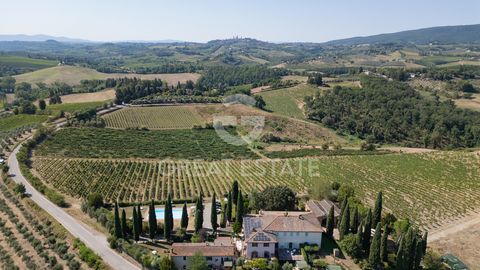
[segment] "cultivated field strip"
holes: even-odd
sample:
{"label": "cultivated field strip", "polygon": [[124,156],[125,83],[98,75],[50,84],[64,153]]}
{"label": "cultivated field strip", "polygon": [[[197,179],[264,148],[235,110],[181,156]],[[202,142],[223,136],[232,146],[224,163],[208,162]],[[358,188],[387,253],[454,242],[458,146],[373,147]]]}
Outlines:
{"label": "cultivated field strip", "polygon": [[[169,160],[156,161],[151,160],[77,159],[62,158],[36,157],[33,162],[33,167],[46,182],[61,191],[76,197],[84,197],[93,192],[100,192],[109,201],[118,201],[130,202],[145,201],[153,199],[158,200],[165,200],[169,192],[175,200],[192,199],[201,192],[206,196],[210,196],[214,193],[219,194],[226,194],[234,180],[238,180],[243,190],[249,192],[255,189],[263,189],[269,186],[278,185],[287,185],[299,191],[303,191],[303,180],[293,172],[286,170],[282,171],[277,168],[272,169],[271,161],[251,160],[240,161],[231,160],[212,162],[201,161]],[[275,161],[275,166],[281,166],[283,161]]]}
{"label": "cultivated field strip", "polygon": [[153,199],[164,200],[170,192],[175,200],[191,199],[201,192],[206,196],[224,194],[228,191],[233,181],[237,180],[245,193],[255,190],[261,190],[276,185],[288,185],[298,192],[303,192],[307,188],[314,188],[320,184],[336,181],[354,186],[359,198],[364,198],[366,203],[373,204],[373,199],[378,191],[383,191],[385,207],[400,217],[409,218],[422,228],[437,227],[449,220],[453,220],[480,209],[480,201],[477,196],[480,192],[480,155],[476,153],[458,152],[434,152],[434,153],[361,156],[347,156],[274,160],[234,160],[212,161],[172,160],[151,160],[95,159],[34,157],[33,167],[45,181],[61,191],[76,197],[84,197],[91,192],[100,192],[109,201],[118,200],[128,202],[145,201]]}
{"label": "cultivated field strip", "polygon": [[105,120],[107,127],[112,128],[118,128],[122,129],[129,128],[140,128],[144,127],[150,129],[189,129],[196,125],[202,125],[204,122],[198,114],[194,111],[192,107],[184,106],[157,106],[155,107],[133,107],[125,108],[103,116]]}

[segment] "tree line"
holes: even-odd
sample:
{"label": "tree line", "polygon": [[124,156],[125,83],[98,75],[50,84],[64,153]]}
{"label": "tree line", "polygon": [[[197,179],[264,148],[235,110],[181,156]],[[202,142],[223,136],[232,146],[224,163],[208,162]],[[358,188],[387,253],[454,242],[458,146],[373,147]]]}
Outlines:
{"label": "tree line", "polygon": [[[353,195],[345,196],[341,204],[341,211],[339,219],[337,223],[339,234],[340,244],[347,253],[363,266],[363,269],[370,269],[374,270],[381,269],[415,270],[422,269],[420,265],[427,249],[427,242],[428,232],[422,234],[419,230],[407,223],[399,222],[394,223],[395,219],[393,215],[389,214],[382,216],[383,200],[383,195],[380,191],[377,195],[373,210],[369,208],[365,217],[360,214],[359,205],[354,202]],[[326,235],[332,239],[335,225],[334,214],[334,208],[332,207],[329,212],[327,219]],[[395,249],[391,250],[389,243],[393,239]],[[395,231],[396,235],[392,235],[392,224],[396,226]]]}
{"label": "tree line", "polygon": [[372,76],[365,76],[361,77],[362,90],[357,89],[337,87],[321,95],[317,93],[314,97],[305,97],[306,109],[309,118],[320,121],[325,125],[342,133],[356,135],[370,142],[379,143],[401,143],[408,146],[417,146],[431,148],[447,148],[472,147],[480,144],[480,113],[457,108],[452,101],[440,101],[438,96],[424,98],[407,84],[395,81],[388,81],[384,79]]}

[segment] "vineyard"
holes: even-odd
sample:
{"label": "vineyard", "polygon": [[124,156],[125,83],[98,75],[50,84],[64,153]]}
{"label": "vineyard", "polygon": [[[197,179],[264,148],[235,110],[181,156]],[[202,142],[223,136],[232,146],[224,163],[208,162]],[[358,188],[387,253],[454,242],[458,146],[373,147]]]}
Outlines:
{"label": "vineyard", "polygon": [[238,180],[242,190],[249,192],[253,189],[263,189],[269,186],[282,184],[290,186],[298,190],[302,189],[302,180],[293,173],[289,174],[288,169],[280,174],[280,170],[270,171],[271,162],[265,161],[237,161],[229,160],[213,162],[197,161],[138,161],[87,159],[72,159],[36,157],[33,163],[33,167],[45,180],[56,188],[73,196],[83,197],[94,191],[100,191],[105,198],[110,201],[120,200],[126,202],[145,201],[153,199],[158,200],[166,200],[168,192],[172,194],[173,198],[177,200],[193,198],[201,192],[207,197],[213,194],[225,194],[230,188],[234,180]]}
{"label": "vineyard", "polygon": [[196,125],[200,125],[204,124],[199,115],[191,107],[185,106],[163,106],[159,107],[131,107],[122,109],[106,115],[104,117],[108,128],[138,128],[145,127],[149,129],[189,129]]}
{"label": "vineyard", "polygon": [[164,158],[187,159],[203,159],[210,160],[225,159],[258,158],[252,151],[245,146],[236,146],[225,142],[216,134],[215,130],[211,129],[173,130],[159,130],[155,131],[135,130],[102,129],[98,128],[64,128],[55,133],[52,137],[40,145],[36,151],[37,155],[50,156],[79,157],[90,158]]}
{"label": "vineyard", "polygon": [[480,207],[478,196],[480,189],[480,157],[476,153],[454,152],[437,152],[435,153],[375,155],[308,158],[275,160],[213,161],[188,161],[122,160],[34,157],[33,167],[45,181],[61,191],[76,197],[85,197],[89,192],[98,191],[109,201],[121,200],[125,202],[144,201],[152,199],[164,200],[169,192],[178,200],[192,198],[201,191],[208,197],[213,193],[225,194],[234,180],[238,180],[242,189],[247,193],[254,189],[261,190],[272,185],[287,185],[299,192],[333,181],[350,184],[354,186],[359,198],[373,198],[378,191],[383,190],[385,207],[400,217],[407,217],[414,221],[421,227],[436,227],[447,220],[452,220]]}

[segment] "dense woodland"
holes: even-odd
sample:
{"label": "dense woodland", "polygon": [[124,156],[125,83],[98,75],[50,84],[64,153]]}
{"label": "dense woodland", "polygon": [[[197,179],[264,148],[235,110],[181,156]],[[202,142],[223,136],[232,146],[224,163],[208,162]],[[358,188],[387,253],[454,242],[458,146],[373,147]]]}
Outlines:
{"label": "dense woodland", "polygon": [[199,88],[204,89],[211,89],[215,88],[220,89],[224,89],[229,86],[235,86],[245,84],[255,84],[260,85],[270,83],[273,81],[278,80],[283,76],[288,74],[288,70],[282,69],[271,68],[261,65],[255,66],[229,67],[222,67],[220,66],[207,69],[199,80],[198,83]]}
{"label": "dense woodland", "polygon": [[411,146],[419,146],[433,148],[443,148],[472,147],[480,144],[480,113],[456,108],[452,101],[441,102],[437,95],[430,98],[424,98],[408,85],[400,82],[389,82],[381,78],[373,77],[362,77],[362,90],[336,87],[323,95],[319,94],[313,98],[309,97],[305,99],[308,118],[320,121],[327,126],[336,130],[340,133],[353,134],[372,142],[381,143],[400,143]]}

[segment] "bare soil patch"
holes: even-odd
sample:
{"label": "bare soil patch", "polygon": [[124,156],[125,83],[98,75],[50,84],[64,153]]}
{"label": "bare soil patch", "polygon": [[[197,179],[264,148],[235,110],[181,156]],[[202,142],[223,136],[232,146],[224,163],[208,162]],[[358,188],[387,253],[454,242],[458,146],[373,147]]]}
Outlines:
{"label": "bare soil patch", "polygon": [[465,218],[456,221],[450,224],[446,225],[431,233],[429,237],[429,246],[437,251],[441,254],[451,253],[459,258],[471,269],[480,269],[480,241],[478,241],[480,238],[480,214],[477,213]]}
{"label": "bare soil patch", "polygon": [[270,88],[272,86],[261,86],[259,87],[253,88],[249,91],[253,94],[259,93]]}
{"label": "bare soil patch", "polygon": [[113,100],[115,97],[115,90],[113,89],[105,89],[105,90],[97,92],[91,93],[82,93],[65,95],[61,96],[62,103],[84,103],[89,102],[106,101]]}

